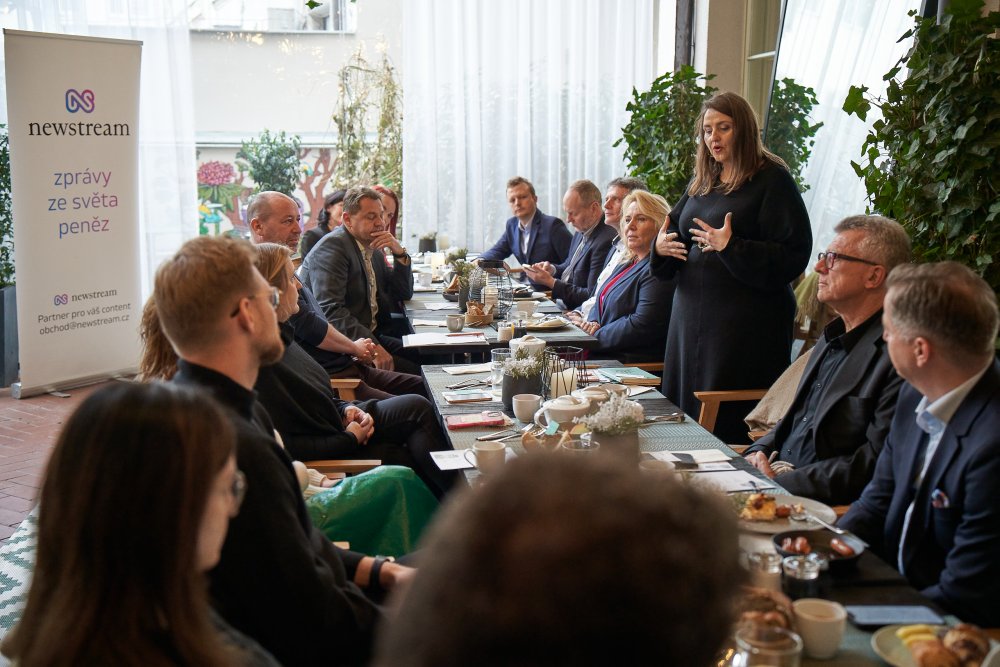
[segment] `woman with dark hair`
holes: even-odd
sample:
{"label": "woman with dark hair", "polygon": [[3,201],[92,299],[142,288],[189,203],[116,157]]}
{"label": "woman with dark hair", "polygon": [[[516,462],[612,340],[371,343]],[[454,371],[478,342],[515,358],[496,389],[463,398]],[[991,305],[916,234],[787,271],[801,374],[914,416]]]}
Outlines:
{"label": "woman with dark hair", "polygon": [[[733,93],[719,93],[705,102],[696,128],[699,137],[694,177],[653,244],[649,270],[660,279],[677,279],[664,360],[663,393],[691,416],[699,414],[700,406],[694,391],[768,388],[790,363],[795,302],[790,284],[806,267],[813,240],[807,212],[795,183],[782,160],[763,147],[755,114],[745,99]],[[736,401],[721,407],[714,434],[727,443],[745,443],[747,430],[741,419],[753,407]]]}
{"label": "woman with dark hair", "polygon": [[397,194],[389,188],[381,185],[376,185],[372,188],[381,195],[381,199],[384,209],[384,217],[388,231],[394,236],[396,236],[396,230],[399,217],[400,202]]}
{"label": "woman with dark hair", "polygon": [[205,573],[218,563],[230,518],[237,513],[246,485],[236,466],[234,432],[218,406],[206,394],[168,384],[114,384],[93,394],[81,404],[64,426],[48,464],[40,500],[37,557],[27,604],[19,624],[3,643],[3,653],[20,665],[275,665],[273,658],[210,611]]}
{"label": "woman with dark hair", "polygon": [[324,201],[323,209],[318,214],[317,226],[305,232],[300,239],[299,254],[301,258],[305,257],[316,243],[326,234],[330,233],[332,229],[340,225],[343,208],[343,201],[347,190],[339,189],[328,195]]}

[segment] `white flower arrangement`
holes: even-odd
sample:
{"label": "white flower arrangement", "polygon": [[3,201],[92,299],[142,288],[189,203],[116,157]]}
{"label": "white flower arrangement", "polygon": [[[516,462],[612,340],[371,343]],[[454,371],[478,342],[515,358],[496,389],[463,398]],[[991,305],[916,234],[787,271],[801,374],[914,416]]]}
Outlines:
{"label": "white flower arrangement", "polygon": [[544,350],[534,353],[530,352],[524,348],[520,348],[508,359],[503,362],[503,373],[514,378],[529,378],[541,375],[544,364]]}
{"label": "white flower arrangement", "polygon": [[575,422],[586,425],[593,432],[609,435],[620,435],[637,430],[644,420],[644,411],[641,405],[637,402],[629,400],[623,396],[615,394],[602,404],[596,414],[574,418]]}

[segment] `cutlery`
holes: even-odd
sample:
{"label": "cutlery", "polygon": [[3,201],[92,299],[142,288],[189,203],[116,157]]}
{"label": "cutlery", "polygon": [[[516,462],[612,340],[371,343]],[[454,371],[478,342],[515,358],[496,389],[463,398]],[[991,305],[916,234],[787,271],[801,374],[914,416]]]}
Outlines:
{"label": "cutlery", "polygon": [[644,425],[659,423],[682,423],[686,420],[684,413],[680,412],[671,413],[657,416],[647,417],[644,420]]}
{"label": "cutlery", "polygon": [[489,441],[501,439],[510,435],[516,434],[520,433],[514,429],[508,429],[510,428],[476,437],[476,441]]}
{"label": "cutlery", "polygon": [[445,386],[448,389],[454,389],[467,388],[490,385],[491,383],[488,379],[478,378],[470,378],[450,385]]}
{"label": "cutlery", "polygon": [[802,522],[811,521],[816,523],[839,535],[843,535],[853,537],[863,544],[867,549],[869,545],[852,532],[829,523],[813,514],[806,509],[801,512],[792,513],[789,518],[794,521]]}

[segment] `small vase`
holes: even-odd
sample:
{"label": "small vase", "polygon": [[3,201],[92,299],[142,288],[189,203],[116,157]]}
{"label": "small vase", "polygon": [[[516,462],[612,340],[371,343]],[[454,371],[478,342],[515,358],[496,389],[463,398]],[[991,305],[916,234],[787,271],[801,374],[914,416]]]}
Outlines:
{"label": "small vase", "polygon": [[418,250],[420,253],[433,252],[437,251],[436,239],[432,238],[420,238],[418,245]]}
{"label": "small vase", "polygon": [[639,434],[638,430],[628,432],[619,434],[609,434],[597,432],[591,433],[591,438],[600,444],[602,453],[608,456],[608,454],[622,458],[628,461],[633,461],[638,465],[640,455],[639,440]]}
{"label": "small vase", "polygon": [[502,381],[502,387],[501,396],[504,409],[509,411],[513,409],[512,404],[512,397],[519,394],[541,394],[542,384],[542,379],[540,375],[524,378],[519,377],[517,378],[504,374]]}
{"label": "small vase", "polygon": [[465,286],[461,286],[459,290],[459,298],[458,302],[459,306],[459,313],[467,313],[467,303],[469,295],[469,286],[467,285]]}

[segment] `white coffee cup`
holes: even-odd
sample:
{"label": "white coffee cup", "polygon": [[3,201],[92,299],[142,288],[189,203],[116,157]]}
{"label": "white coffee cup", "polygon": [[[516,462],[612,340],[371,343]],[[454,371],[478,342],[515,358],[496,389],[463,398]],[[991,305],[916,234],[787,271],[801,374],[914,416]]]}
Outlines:
{"label": "white coffee cup", "polygon": [[541,404],[542,396],[535,394],[517,394],[512,397],[512,404],[514,413],[518,420],[524,423],[530,423],[533,421],[535,412],[538,410]]}
{"label": "white coffee cup", "polygon": [[422,273],[417,274],[418,284],[422,287],[431,287],[433,277],[431,273]]}
{"label": "white coffee cup", "polygon": [[506,458],[506,445],[501,442],[478,442],[474,444],[472,449],[466,449],[464,453],[466,460],[476,466],[482,474],[489,474],[497,471],[504,465]]}
{"label": "white coffee cup", "polygon": [[460,314],[450,314],[446,316],[447,329],[452,332],[461,332],[465,324],[465,316]]}
{"label": "white coffee cup", "polygon": [[538,303],[532,300],[527,300],[523,301],[519,301],[517,304],[517,311],[526,315],[524,316],[529,316],[535,313]]}
{"label": "white coffee cup", "polygon": [[836,655],[843,637],[846,621],[846,610],[842,605],[836,602],[815,598],[802,598],[792,603],[799,633],[802,640],[805,654],[809,657],[817,659],[827,659]]}

